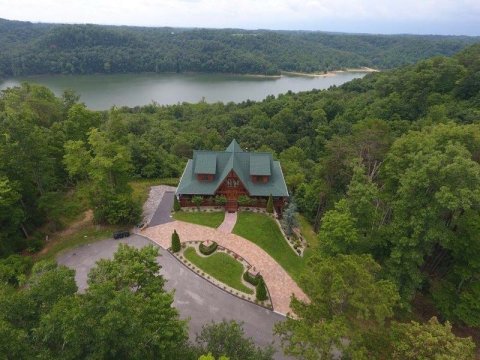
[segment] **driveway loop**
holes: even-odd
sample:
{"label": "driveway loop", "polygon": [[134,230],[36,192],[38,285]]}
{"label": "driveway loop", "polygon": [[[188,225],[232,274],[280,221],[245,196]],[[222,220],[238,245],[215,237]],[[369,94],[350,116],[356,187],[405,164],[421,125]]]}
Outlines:
{"label": "driveway loop", "polygon": [[155,242],[165,249],[168,249],[171,245],[171,235],[175,229],[179,235],[181,242],[192,241],[202,241],[211,240],[216,242],[220,245],[236,253],[253,266],[259,269],[267,285],[271,298],[274,310],[281,314],[293,313],[290,307],[290,303],[292,292],[299,300],[308,301],[308,298],[286,271],[265,251],[255,244],[235,234],[228,233],[204,226],[178,221],[174,221],[165,224],[147,228],[140,233]]}

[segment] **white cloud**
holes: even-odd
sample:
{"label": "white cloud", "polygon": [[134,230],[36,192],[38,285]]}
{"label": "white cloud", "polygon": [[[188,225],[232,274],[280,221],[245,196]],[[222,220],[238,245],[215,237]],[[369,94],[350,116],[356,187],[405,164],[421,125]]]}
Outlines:
{"label": "white cloud", "polygon": [[71,0],[67,2],[59,0],[0,0],[0,17],[11,19],[48,22],[119,24],[146,26],[217,27],[326,30],[331,31],[377,32],[390,33],[400,32],[445,33],[480,35],[480,0],[474,0],[349,0],[159,0]]}

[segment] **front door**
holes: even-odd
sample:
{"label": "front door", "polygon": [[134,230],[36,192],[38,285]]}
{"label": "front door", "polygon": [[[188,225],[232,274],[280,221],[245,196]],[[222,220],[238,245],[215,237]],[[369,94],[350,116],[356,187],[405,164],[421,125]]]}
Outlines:
{"label": "front door", "polygon": [[238,209],[238,204],[237,199],[238,195],[236,192],[226,193],[227,200],[226,209],[227,212],[236,212]]}

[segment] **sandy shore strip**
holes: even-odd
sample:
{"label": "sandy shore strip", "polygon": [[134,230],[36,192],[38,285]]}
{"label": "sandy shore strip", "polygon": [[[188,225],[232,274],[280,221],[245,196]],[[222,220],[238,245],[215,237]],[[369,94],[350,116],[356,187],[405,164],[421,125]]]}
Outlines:
{"label": "sandy shore strip", "polygon": [[330,71],[326,73],[310,73],[298,72],[282,71],[282,76],[283,74],[288,75],[298,76],[317,77],[323,77],[334,76],[338,74],[345,73],[368,73],[377,72],[381,71],[376,69],[365,67],[364,68],[340,70]]}

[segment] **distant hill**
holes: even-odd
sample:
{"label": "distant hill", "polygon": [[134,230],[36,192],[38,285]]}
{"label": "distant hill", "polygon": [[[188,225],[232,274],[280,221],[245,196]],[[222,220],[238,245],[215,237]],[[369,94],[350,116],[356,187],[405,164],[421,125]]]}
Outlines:
{"label": "distant hill", "polygon": [[380,69],[387,69],[439,55],[450,56],[469,44],[480,41],[480,37],[456,36],[373,35],[299,31],[276,31],[262,30],[158,28],[115,26],[50,24],[23,22],[0,19],[0,75],[86,74],[99,73],[156,72],[195,72],[275,75],[283,71],[312,72],[323,72],[345,68],[372,67]]}

